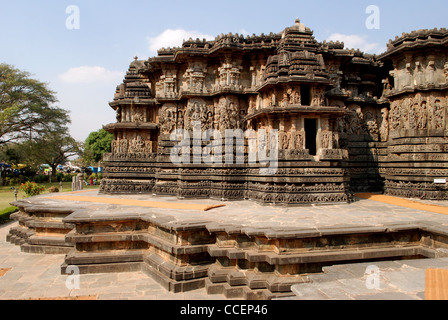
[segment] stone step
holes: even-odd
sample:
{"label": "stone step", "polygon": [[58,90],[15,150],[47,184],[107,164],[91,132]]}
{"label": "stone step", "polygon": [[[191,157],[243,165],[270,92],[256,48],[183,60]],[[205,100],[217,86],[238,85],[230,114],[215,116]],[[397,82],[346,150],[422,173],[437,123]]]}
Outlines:
{"label": "stone step", "polygon": [[[121,263],[112,263],[90,264],[80,264],[74,265],[79,268],[79,274],[110,273],[133,272],[142,271],[142,262],[123,262]],[[66,274],[71,272],[66,272],[67,267],[71,265],[64,262],[61,266],[61,274]]]}
{"label": "stone step", "polygon": [[262,252],[257,251],[231,248],[221,248],[216,245],[210,245],[207,250],[212,257],[226,257],[230,259],[244,259],[250,262],[266,262],[271,265],[315,264],[337,262],[361,260],[386,258],[395,257],[421,255],[435,255],[434,250],[417,245],[402,246],[398,245],[393,245],[385,247],[372,247],[356,249],[326,250],[319,250],[300,253],[283,254],[279,254],[272,251]]}
{"label": "stone step", "polygon": [[176,281],[182,281],[203,278],[207,276],[210,264],[200,265],[196,265],[180,266],[168,260],[166,260],[159,255],[155,253],[145,254],[143,258],[144,263],[153,268],[159,272],[167,277]]}
{"label": "stone step", "polygon": [[64,237],[58,236],[60,237],[49,236],[45,236],[33,235],[27,239],[27,243],[31,245],[40,245],[51,246],[68,247],[72,247],[72,245],[71,244],[66,242]]}
{"label": "stone step", "polygon": [[22,245],[21,243],[21,250],[22,252],[38,254],[67,254],[73,249],[70,247],[53,246],[41,245],[31,245],[27,243],[23,243]]}
{"label": "stone step", "polygon": [[202,278],[189,280],[177,281],[168,277],[153,267],[143,262],[142,267],[142,271],[149,276],[159,283],[163,287],[168,291],[175,293],[191,291],[197,289],[204,288],[206,278]]}
{"label": "stone step", "polygon": [[217,284],[227,284],[232,287],[244,286],[251,290],[266,289],[271,293],[290,292],[292,285],[309,281],[308,277],[299,275],[286,277],[280,277],[273,272],[268,272],[264,273],[252,270],[239,270],[235,267],[221,267],[215,264],[210,267],[209,270],[208,276],[210,283]]}
{"label": "stone step", "polygon": [[270,300],[275,298],[279,298],[296,297],[291,291],[287,292],[276,292],[274,293],[267,289],[253,289],[243,285],[239,286],[232,286],[227,283],[214,283],[207,278],[205,281],[205,286],[207,294],[211,295],[215,294],[219,294],[223,295],[228,299],[255,300]]}
{"label": "stone step", "polygon": [[146,250],[129,250],[125,251],[119,250],[112,250],[100,252],[81,252],[73,250],[65,257],[65,263],[69,265],[105,264],[139,262],[140,264],[143,260],[143,256]]}

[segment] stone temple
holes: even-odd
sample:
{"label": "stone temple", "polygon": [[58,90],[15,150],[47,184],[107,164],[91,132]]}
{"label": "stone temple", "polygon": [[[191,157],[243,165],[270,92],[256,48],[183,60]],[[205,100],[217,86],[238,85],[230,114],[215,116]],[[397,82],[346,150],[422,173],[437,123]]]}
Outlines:
{"label": "stone temple", "polygon": [[[161,49],[156,57],[141,61],[136,58],[110,104],[116,112],[117,122],[104,127],[115,135],[111,153],[104,156],[104,177],[99,191],[89,191],[95,203],[90,205],[84,196],[71,195],[63,201],[45,195],[16,201],[20,211],[10,216],[19,222],[8,234],[7,240],[21,246],[21,251],[33,253],[66,253],[61,269],[63,275],[74,265],[83,273],[143,271],[173,293],[205,288],[208,294],[224,294],[227,298],[266,299],[291,296],[294,286],[310,282],[309,274],[322,274],[325,266],[357,262],[447,257],[448,231],[441,218],[415,209],[406,220],[401,209],[369,203],[350,202],[353,194],[360,192],[381,192],[400,197],[416,197],[427,200],[448,199],[446,180],[448,167],[447,137],[448,33],[446,29],[421,30],[407,33],[389,42],[386,53],[376,56],[344,48],[343,42],[316,42],[311,30],[297,20],[294,25],[277,34],[244,37],[230,34],[218,36],[214,41],[188,40],[179,48]],[[159,201],[179,206],[183,209],[146,208],[135,203],[154,196],[170,196]],[[187,208],[192,202],[185,198],[205,198],[194,202],[222,205],[221,200],[253,200],[228,202],[206,214]],[[339,203],[331,209],[320,207],[280,208],[276,205],[297,205]],[[244,134],[223,145],[229,131]],[[262,170],[274,162],[276,171]],[[256,162],[252,156],[254,144],[258,149]],[[173,161],[173,155],[181,155],[182,161]]]}
{"label": "stone temple", "polygon": [[[334,203],[350,201],[352,192],[381,191],[393,195],[426,199],[448,199],[445,180],[448,168],[446,113],[448,82],[448,33],[446,29],[421,30],[404,34],[388,44],[387,51],[379,56],[346,49],[341,42],[317,42],[312,32],[297,19],[295,24],[279,33],[246,37],[236,34],[222,34],[212,41],[188,39],[180,48],[166,48],[159,50],[157,57],[132,62],[123,83],[119,85],[110,106],[116,111],[117,122],[103,127],[114,135],[111,153],[104,156],[105,176],[100,191],[107,194],[130,193],[147,193],[159,195],[175,195],[181,198],[209,197],[222,200],[249,199],[263,203],[289,204]],[[278,168],[274,174],[260,174],[261,162],[205,163],[200,160],[174,164],[170,159],[171,149],[179,143],[171,135],[177,128],[192,132],[194,121],[199,121],[202,132],[211,128],[222,133],[228,128],[267,132],[265,140],[258,140],[258,146],[269,154],[271,148],[277,148]],[[269,133],[275,129],[278,133],[278,143],[269,143]],[[249,137],[242,147],[246,161]],[[197,146],[204,149],[210,142],[201,140]]]}

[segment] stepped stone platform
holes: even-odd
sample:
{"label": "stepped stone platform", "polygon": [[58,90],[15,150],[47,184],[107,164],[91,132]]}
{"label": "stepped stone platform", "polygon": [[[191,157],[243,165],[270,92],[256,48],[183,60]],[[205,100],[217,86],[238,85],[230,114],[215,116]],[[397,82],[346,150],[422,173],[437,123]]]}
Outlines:
{"label": "stepped stone platform", "polygon": [[417,209],[355,197],[355,202],[348,204],[291,207],[263,205],[250,201],[222,202],[210,199],[192,200],[180,200],[174,197],[153,197],[146,195],[129,195],[115,196],[98,194],[98,190],[81,193],[65,193],[58,195],[43,195],[13,202],[21,210],[12,216],[20,224],[10,229],[7,240],[21,247],[24,252],[49,254],[62,253],[66,254],[61,273],[69,266],[76,265],[82,274],[97,273],[142,271],[157,281],[169,292],[184,292],[205,287],[207,294],[222,294],[228,298],[261,299],[276,299],[294,296],[300,285],[308,285],[329,266],[377,261],[396,261],[404,259],[442,258],[448,255],[448,214],[423,210],[427,208],[444,208],[445,203],[420,203]]}

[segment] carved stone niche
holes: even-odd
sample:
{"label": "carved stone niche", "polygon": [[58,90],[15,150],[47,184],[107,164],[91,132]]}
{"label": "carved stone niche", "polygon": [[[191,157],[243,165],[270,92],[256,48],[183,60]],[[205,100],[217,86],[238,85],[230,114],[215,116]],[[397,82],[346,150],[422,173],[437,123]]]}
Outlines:
{"label": "carved stone niche", "polygon": [[381,120],[379,132],[380,134],[380,140],[384,142],[384,141],[388,141],[389,133],[389,119],[388,121],[389,115],[389,110],[387,107],[381,109]]}
{"label": "carved stone niche", "polygon": [[291,145],[291,149],[296,150],[304,150],[305,148],[305,132],[303,131],[294,131],[292,132],[291,133],[291,138],[290,143]]}
{"label": "carved stone niche", "polygon": [[205,62],[199,61],[193,61],[189,63],[189,67],[187,68],[183,77],[184,80],[183,85],[183,90],[194,93],[206,93],[207,91],[205,84],[205,80],[207,72],[207,70]]}
{"label": "carved stone niche", "polygon": [[176,96],[178,91],[177,86],[177,72],[175,69],[171,68],[165,68],[163,69],[163,73],[160,77],[160,79],[156,84],[156,96],[160,98],[172,98]]}
{"label": "carved stone niche", "polygon": [[325,89],[322,87],[313,87],[311,91],[311,106],[324,106],[326,105],[325,98]]}
{"label": "carved stone niche", "polygon": [[379,135],[379,131],[378,110],[370,107],[368,107],[363,110],[364,118],[364,124],[368,134],[372,137],[373,140],[378,141],[380,137]]}
{"label": "carved stone niche", "polygon": [[364,116],[362,111],[361,106],[353,104],[355,105],[350,105],[348,108],[350,112],[350,113],[346,119],[349,121],[345,124],[347,127],[347,134],[350,135],[362,135],[366,133],[363,124],[364,120]]}
{"label": "carved stone niche", "polygon": [[300,88],[294,87],[286,87],[283,92],[283,95],[282,106],[285,107],[289,105],[301,105],[301,103]]}
{"label": "carved stone niche", "polygon": [[175,104],[169,103],[165,103],[160,110],[159,119],[160,125],[160,129],[162,134],[169,134],[176,128],[177,116],[177,109]]}
{"label": "carved stone niche", "polygon": [[284,150],[285,150],[291,149],[291,133],[282,131],[283,132],[279,132],[279,149]]}
{"label": "carved stone niche", "polygon": [[218,69],[216,73],[216,81],[214,90],[217,91],[224,89],[228,89],[237,91],[242,90],[241,77],[241,71],[244,69],[241,65],[241,59],[232,59],[228,55],[224,59],[223,64]]}
{"label": "carved stone niche", "polygon": [[152,142],[148,139],[144,138],[139,134],[137,133],[133,138],[129,140],[128,148],[128,152],[131,153],[151,153],[152,151]]}
{"label": "carved stone niche", "polygon": [[428,113],[429,117],[429,123],[431,128],[434,129],[444,129],[445,127],[446,104],[445,99],[442,97],[435,96],[437,97],[431,97],[429,107]]}
{"label": "carved stone niche", "polygon": [[207,106],[206,102],[202,99],[198,98],[189,99],[185,112],[184,117],[184,128],[187,130],[193,130],[194,123],[200,124],[200,130],[203,131],[209,129],[213,127],[213,121],[214,117],[213,112],[213,108]]}
{"label": "carved stone niche", "polygon": [[326,130],[322,130],[319,135],[320,141],[320,148],[323,149],[332,149],[333,147],[333,135],[332,131]]}
{"label": "carved stone niche", "polygon": [[218,122],[219,124],[219,130],[234,129],[242,129],[242,120],[244,116],[245,110],[242,108],[240,108],[240,103],[237,97],[233,96],[228,96],[226,97],[222,97],[219,99],[218,106],[216,112],[219,116]]}

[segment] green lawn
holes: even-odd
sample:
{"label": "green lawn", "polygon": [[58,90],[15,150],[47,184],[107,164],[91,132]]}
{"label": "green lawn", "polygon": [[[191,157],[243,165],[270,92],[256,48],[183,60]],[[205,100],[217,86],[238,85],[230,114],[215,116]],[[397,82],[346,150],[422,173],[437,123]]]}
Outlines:
{"label": "green lawn", "polygon": [[[0,186],[0,211],[5,209],[11,206],[10,203],[15,201],[14,190],[10,190],[11,186]],[[67,192],[72,191],[71,182],[62,182],[62,191]],[[46,190],[44,193],[48,193],[48,187],[54,186],[60,189],[60,185],[59,181],[54,183],[45,183],[40,185],[45,186]],[[16,198],[19,200],[25,198],[25,193],[20,190]],[[99,188],[98,184],[93,186],[84,186],[84,189],[97,189]],[[12,186],[19,191],[20,185]]]}

